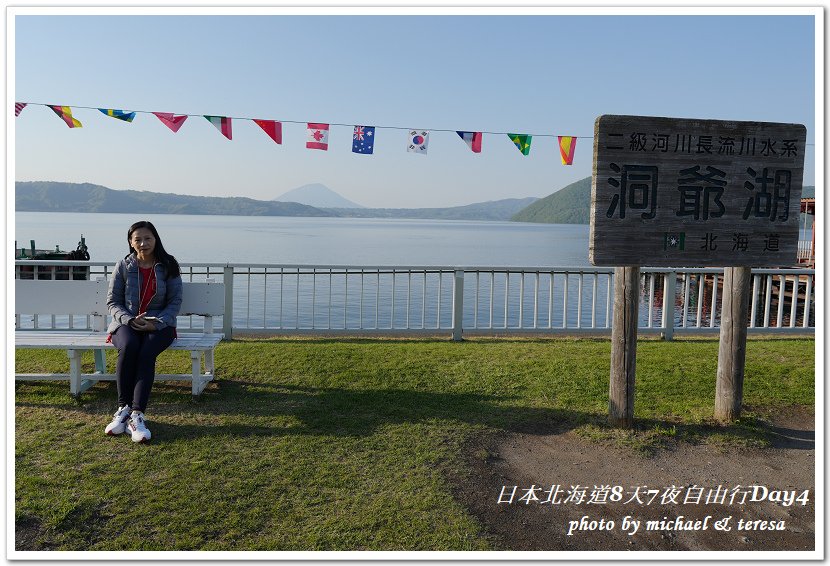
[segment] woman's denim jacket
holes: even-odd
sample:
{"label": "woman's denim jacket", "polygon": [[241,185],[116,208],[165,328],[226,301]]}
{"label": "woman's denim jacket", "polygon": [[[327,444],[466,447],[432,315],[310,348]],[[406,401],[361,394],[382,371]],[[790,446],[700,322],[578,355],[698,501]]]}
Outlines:
{"label": "woman's denim jacket", "polygon": [[[107,307],[113,318],[107,329],[110,334],[116,331],[121,325],[125,325],[139,314],[140,300],[140,282],[138,262],[134,253],[116,263],[109,285],[107,299]],[[166,280],[166,270],[162,264],[156,263],[154,267],[156,278],[156,293],[152,298],[147,309],[147,314],[158,318],[162,321],[153,323],[158,331],[168,326],[176,327],[176,318],[180,310],[182,299],[182,281],[180,275]]]}

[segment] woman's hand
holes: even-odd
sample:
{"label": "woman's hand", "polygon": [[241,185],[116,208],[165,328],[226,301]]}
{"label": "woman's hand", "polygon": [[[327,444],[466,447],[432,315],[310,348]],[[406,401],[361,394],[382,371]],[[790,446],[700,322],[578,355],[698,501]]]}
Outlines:
{"label": "woman's hand", "polygon": [[141,313],[136,317],[130,321],[129,325],[134,329],[138,331],[145,332],[151,332],[156,330],[154,323],[145,319],[146,313]]}

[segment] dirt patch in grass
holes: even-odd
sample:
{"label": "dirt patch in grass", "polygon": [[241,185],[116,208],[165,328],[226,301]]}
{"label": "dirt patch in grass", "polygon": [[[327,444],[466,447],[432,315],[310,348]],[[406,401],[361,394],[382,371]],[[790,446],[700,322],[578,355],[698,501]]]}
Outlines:
{"label": "dirt patch in grass", "polygon": [[[455,479],[455,494],[477,519],[500,550],[568,551],[573,550],[746,550],[809,551],[815,549],[815,418],[811,407],[798,406],[754,411],[761,416],[769,447],[738,448],[717,442],[690,443],[682,441],[648,454],[588,438],[573,431],[528,433],[502,433],[475,440],[467,445],[465,455],[470,471],[468,477]],[[808,504],[769,502],[772,490],[800,494],[809,489]],[[626,517],[640,522],[638,531],[631,535],[622,528]],[[612,530],[587,530],[599,520],[614,521]],[[559,504],[543,503],[556,488],[560,486]],[[719,485],[725,496],[722,503],[706,503],[706,497],[717,497]],[[754,530],[738,530],[738,520],[753,521]],[[727,517],[730,530],[715,530],[714,523]],[[580,492],[577,486],[585,491],[581,504],[567,498]],[[586,516],[584,531],[575,526],[570,537],[567,530]],[[763,486],[769,493],[764,501],[750,501],[764,494],[764,489],[751,486]],[[678,490],[677,503],[671,503],[671,488]],[[744,504],[739,504],[743,491],[749,491]],[[534,497],[521,500],[533,488]],[[784,530],[760,530],[771,525]],[[594,488],[611,485],[611,491]]]}
{"label": "dirt patch in grass", "polygon": [[88,502],[78,502],[58,523],[54,529],[45,529],[39,518],[28,516],[18,517],[15,522],[15,550],[24,550],[43,551],[60,549],[61,541],[67,539],[81,541],[88,547],[102,540],[100,534],[102,527],[110,518],[104,509],[102,505]]}
{"label": "dirt patch in grass", "polygon": [[40,521],[36,518],[26,516],[17,518],[15,524],[15,548],[18,550],[52,550],[51,546],[38,540],[42,533]]}

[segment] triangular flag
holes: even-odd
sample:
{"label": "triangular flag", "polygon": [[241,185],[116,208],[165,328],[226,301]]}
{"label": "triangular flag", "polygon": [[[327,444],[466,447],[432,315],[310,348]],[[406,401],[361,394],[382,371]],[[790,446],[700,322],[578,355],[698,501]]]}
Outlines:
{"label": "triangular flag", "polygon": [[573,136],[558,136],[559,143],[562,162],[563,165],[572,165],[577,138]]}
{"label": "triangular flag", "polygon": [[407,150],[409,152],[424,154],[427,154],[429,139],[429,131],[424,131],[410,130]]}
{"label": "triangular flag", "polygon": [[22,103],[16,102],[15,105],[15,117],[19,116],[22,111],[27,105],[27,103]]}
{"label": "triangular flag", "polygon": [[227,139],[232,140],[232,125],[231,118],[227,117],[215,116],[211,116],[205,115],[204,117],[216,127]]}
{"label": "triangular flag", "polygon": [[282,126],[281,122],[270,120],[265,120],[253,119],[254,122],[272,139],[278,144],[282,144]]}
{"label": "triangular flag", "polygon": [[317,123],[307,123],[307,141],[306,146],[310,149],[314,149],[327,150],[328,144],[329,124]]}
{"label": "triangular flag", "polygon": [[516,134],[509,133],[507,134],[523,155],[527,156],[529,154],[531,143],[532,135]]}
{"label": "triangular flag", "polygon": [[56,106],[50,105],[49,107],[71,128],[82,127],[81,122],[74,118],[71,112],[71,108],[67,106]]}
{"label": "triangular flag", "polygon": [[135,112],[126,112],[121,110],[107,109],[100,109],[99,107],[99,111],[111,117],[124,121],[128,122],[132,122],[136,114]]}
{"label": "triangular flag", "polygon": [[482,138],[483,136],[482,132],[473,132],[457,131],[457,133],[461,138],[470,148],[474,153],[480,153],[481,151]]}
{"label": "triangular flag", "polygon": [[161,122],[167,126],[171,130],[175,133],[179,130],[187,118],[187,115],[175,115],[171,113],[153,112],[153,114],[157,116]]}

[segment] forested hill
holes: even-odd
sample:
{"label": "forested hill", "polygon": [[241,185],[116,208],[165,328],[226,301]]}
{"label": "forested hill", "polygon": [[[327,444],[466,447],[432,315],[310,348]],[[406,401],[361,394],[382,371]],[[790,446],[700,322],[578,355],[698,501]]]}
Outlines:
{"label": "forested hill", "polygon": [[400,208],[396,209],[374,208],[328,208],[324,209],[338,216],[366,218],[371,217],[388,218],[430,219],[453,220],[482,220],[505,221],[510,219],[517,212],[524,209],[530,204],[537,201],[537,197],[527,197],[484,202],[461,206],[442,208],[414,208],[408,209]]}
{"label": "forested hill", "polygon": [[60,212],[92,212],[162,214],[281,216],[333,216],[333,214],[310,206],[289,202],[263,201],[242,197],[207,197],[129,190],[114,190],[103,186],[86,183],[44,182],[15,182],[15,211]]}
{"label": "forested hill", "polygon": [[46,182],[15,182],[16,197],[15,210],[23,212],[75,212],[216,215],[330,217],[360,217],[462,220],[509,220],[512,215],[538,198],[507,199],[446,208],[398,209],[346,208],[321,208],[293,202],[264,201],[240,197],[216,197],[194,196],[131,190],[114,190],[103,186],[86,183]]}
{"label": "forested hill", "polygon": [[[513,221],[542,223],[565,224],[588,224],[590,220],[591,176],[571,184],[552,194],[539,200],[512,216]],[[815,192],[815,186],[803,186],[802,198],[814,198]]]}
{"label": "forested hill", "polygon": [[512,216],[512,221],[543,223],[566,224],[589,224],[591,184],[591,177],[587,177],[569,185],[550,195],[539,200]]}

